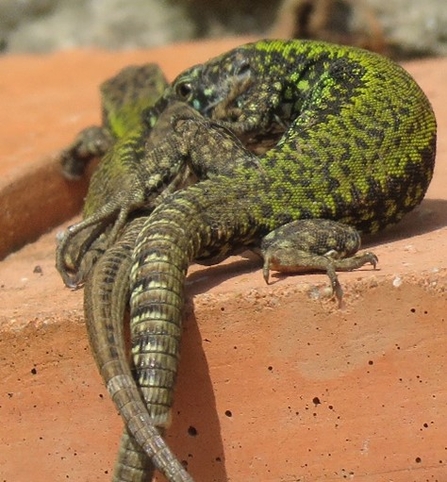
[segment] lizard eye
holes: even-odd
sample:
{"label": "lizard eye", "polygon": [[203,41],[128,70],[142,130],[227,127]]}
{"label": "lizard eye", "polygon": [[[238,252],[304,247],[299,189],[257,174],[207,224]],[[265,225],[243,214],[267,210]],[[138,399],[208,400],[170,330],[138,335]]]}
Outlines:
{"label": "lizard eye", "polygon": [[186,81],[177,84],[175,88],[176,95],[181,99],[183,100],[187,100],[190,98],[192,91],[192,87],[190,82]]}

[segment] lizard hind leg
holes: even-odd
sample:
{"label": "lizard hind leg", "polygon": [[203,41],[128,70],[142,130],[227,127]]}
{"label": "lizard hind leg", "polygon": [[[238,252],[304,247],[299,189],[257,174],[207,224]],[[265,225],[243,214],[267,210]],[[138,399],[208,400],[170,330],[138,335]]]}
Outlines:
{"label": "lizard hind leg", "polygon": [[360,235],[354,228],[335,221],[320,219],[312,219],[310,220],[300,220],[289,223],[275,230],[262,239],[261,246],[261,253],[264,259],[263,274],[264,279],[268,283],[270,270],[286,273],[293,273],[315,271],[325,271],[329,278],[332,292],[340,305],[343,297],[343,291],[335,271],[348,271],[357,269],[368,263],[372,264],[375,269],[378,258],[372,253],[368,252],[356,254],[360,246]]}

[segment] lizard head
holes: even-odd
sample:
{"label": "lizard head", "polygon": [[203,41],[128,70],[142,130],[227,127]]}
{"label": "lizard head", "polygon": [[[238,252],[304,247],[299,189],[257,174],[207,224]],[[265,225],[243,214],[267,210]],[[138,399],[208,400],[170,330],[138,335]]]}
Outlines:
{"label": "lizard head", "polygon": [[189,104],[195,109],[207,117],[213,117],[213,110],[223,102],[227,105],[234,103],[234,107],[238,107],[238,101],[240,103],[254,81],[256,74],[246,50],[239,48],[201,64],[191,67],[179,75],[165,92],[165,97],[170,99],[174,98]]}

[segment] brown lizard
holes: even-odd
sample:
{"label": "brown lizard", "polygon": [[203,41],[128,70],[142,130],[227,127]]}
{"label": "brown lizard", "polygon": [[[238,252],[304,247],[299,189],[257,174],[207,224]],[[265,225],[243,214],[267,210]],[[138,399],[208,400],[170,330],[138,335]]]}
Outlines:
{"label": "brown lizard", "polygon": [[[129,253],[135,241],[141,219],[134,219],[121,234],[117,229],[119,241],[108,250],[110,231],[109,225],[100,234],[95,223],[88,225],[84,224],[58,246],[58,264],[63,262],[72,270],[76,270],[77,284],[88,280],[84,299],[87,329],[91,347],[99,368],[109,389],[114,391],[124,379],[130,384],[129,391],[120,392],[116,397],[130,393],[131,404],[124,403],[125,409],[134,422],[140,420],[139,413],[146,421],[149,427],[142,432],[150,432],[150,439],[153,443],[150,450],[164,466],[178,464],[149,418],[138,388],[135,384],[126,352],[123,334],[123,319],[129,293],[128,275],[129,267]],[[86,164],[94,157],[104,155],[90,188],[84,213],[87,217],[105,205],[125,188],[131,189],[131,184],[122,185],[119,167],[135,160],[132,155],[122,151],[135,137],[136,132],[142,137],[141,142],[148,151],[156,148],[154,143],[164,138],[166,133],[171,130],[171,117],[190,109],[185,104],[173,103],[160,118],[156,128],[145,138],[146,133],[140,118],[141,113],[159,97],[167,83],[161,70],[153,64],[147,65],[127,67],[101,85],[103,108],[103,124],[99,127],[94,126],[83,130],[62,154],[62,168],[65,176],[73,180],[83,174]],[[123,436],[115,471],[114,480],[143,480],[154,468],[152,461],[126,429]],[[177,175],[169,179],[170,183],[160,195],[160,199],[179,185],[185,185],[194,181],[187,168],[180,164]],[[156,163],[151,165],[153,174],[158,176],[163,166],[156,161],[170,158],[162,149],[149,158]],[[184,473],[183,480],[189,480],[188,474],[179,465],[175,472]],[[159,201],[153,199],[154,206]]]}

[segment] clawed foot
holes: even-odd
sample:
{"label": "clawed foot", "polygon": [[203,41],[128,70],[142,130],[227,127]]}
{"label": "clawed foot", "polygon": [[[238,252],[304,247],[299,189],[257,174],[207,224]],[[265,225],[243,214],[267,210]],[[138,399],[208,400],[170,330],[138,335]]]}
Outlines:
{"label": "clawed foot", "polygon": [[291,273],[321,271],[326,272],[330,280],[332,292],[340,306],[343,296],[343,291],[337,277],[336,271],[350,271],[359,268],[368,263],[375,268],[379,259],[372,253],[368,252],[355,254],[360,246],[360,236],[356,229],[336,221],[323,219],[304,219],[290,222],[276,229],[263,238],[260,249],[264,260],[263,277],[268,284],[269,274],[270,269],[285,273]]}
{"label": "clawed foot", "polygon": [[376,255],[370,252],[360,253],[354,256],[348,258],[338,259],[339,254],[334,249],[321,256],[309,255],[300,258],[300,263],[294,264],[294,266],[287,265],[283,265],[273,256],[268,256],[264,258],[263,276],[266,283],[269,284],[269,275],[271,269],[285,273],[293,273],[315,271],[325,271],[329,278],[332,294],[338,302],[339,307],[341,306],[343,297],[343,290],[339,281],[336,271],[349,271],[360,268],[366,264],[371,264],[375,270],[379,259]]}
{"label": "clawed foot", "polygon": [[337,276],[336,271],[350,271],[361,267],[368,263],[372,265],[375,270],[378,262],[378,259],[376,255],[370,252],[364,252],[356,255],[352,257],[340,259],[336,258],[331,258],[330,254],[328,259],[332,259],[332,263],[328,267],[326,272],[330,280],[332,289],[332,294],[337,300],[339,307],[342,305],[343,290]]}
{"label": "clawed foot", "polygon": [[74,290],[82,287],[87,276],[91,269],[98,259],[106,250],[110,241],[110,232],[103,233],[103,226],[93,225],[83,226],[82,222],[68,227],[66,231],[57,237],[58,245],[56,251],[56,267],[60,274],[65,285]]}

